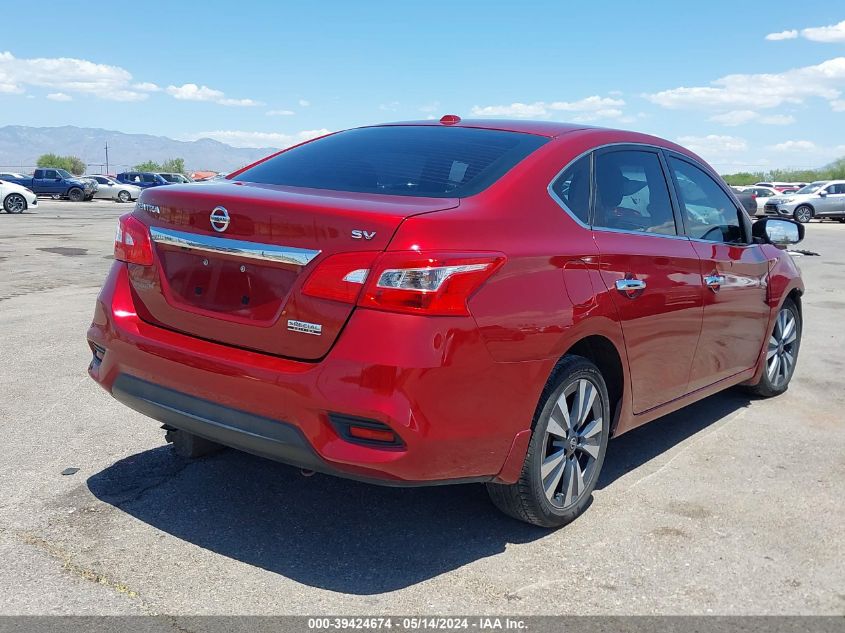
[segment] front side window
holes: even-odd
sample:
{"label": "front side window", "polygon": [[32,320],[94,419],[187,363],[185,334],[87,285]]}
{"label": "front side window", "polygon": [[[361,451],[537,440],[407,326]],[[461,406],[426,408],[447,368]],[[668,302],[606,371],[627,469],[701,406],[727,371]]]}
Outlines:
{"label": "front side window", "polygon": [[593,225],[597,227],[666,235],[677,235],[677,230],[670,195],[659,157],[656,153],[640,150],[624,150],[599,153],[595,160],[595,215]]}
{"label": "front side window", "polygon": [[583,223],[587,224],[589,220],[590,190],[590,156],[588,155],[580,158],[568,167],[564,171],[554,182],[552,186],[552,193],[566,209]]}
{"label": "front side window", "polygon": [[670,156],[669,162],[673,172],[673,176],[688,235],[692,238],[725,243],[743,243],[743,233],[738,209],[728,195],[708,173],[687,162]]}
{"label": "front side window", "polygon": [[547,142],[547,138],[530,134],[496,130],[438,126],[382,126],[356,129],[331,135],[285,151],[235,176],[235,180],[259,183],[352,192],[427,197],[464,197],[476,194],[492,184],[529,154]]}

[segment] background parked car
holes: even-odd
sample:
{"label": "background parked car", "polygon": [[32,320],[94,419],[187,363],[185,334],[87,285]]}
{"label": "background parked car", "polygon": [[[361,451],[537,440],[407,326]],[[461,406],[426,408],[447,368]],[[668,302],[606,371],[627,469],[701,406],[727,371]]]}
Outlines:
{"label": "background parked car", "polygon": [[7,213],[16,214],[21,213],[28,208],[37,206],[37,197],[34,192],[20,185],[0,179],[0,202],[3,208]]}
{"label": "background parked car", "polygon": [[758,186],[772,188],[779,192],[795,191],[807,185],[807,183],[801,182],[784,182],[774,181],[772,182],[758,182],[753,186]]}
{"label": "background parked car", "polygon": [[756,216],[757,210],[757,206],[756,197],[753,192],[735,187],[731,187],[731,188],[735,195],[742,205],[747,214],[751,217]]}
{"label": "background parked car", "polygon": [[741,190],[750,192],[755,196],[757,208],[757,213],[764,214],[764,208],[768,199],[772,197],[781,195],[782,192],[770,187],[758,186],[753,186],[738,187]]}
{"label": "background parked car", "polygon": [[116,180],[121,183],[135,185],[143,189],[170,184],[170,183],[157,173],[149,172],[141,172],[131,171],[117,174]]}
{"label": "background parked car", "polygon": [[182,174],[176,173],[161,173],[160,171],[159,175],[163,178],[170,183],[177,184],[185,184],[193,181]]}
{"label": "background parked car", "polygon": [[806,223],[814,217],[835,219],[845,223],[845,180],[817,181],[802,188],[795,193],[790,195],[769,198],[764,208],[766,215],[792,216],[798,222]]}
{"label": "background parked car", "polygon": [[113,178],[103,175],[92,175],[91,177],[97,182],[99,187],[94,197],[102,199],[111,199],[123,202],[127,202],[137,199],[142,191],[141,187],[125,183],[121,183]]}
{"label": "background parked car", "polygon": [[24,176],[20,178],[8,178],[4,180],[23,186],[38,195],[46,195],[64,198],[74,201],[90,200],[94,196],[95,190],[95,181],[85,178],[75,177],[64,169],[40,168],[35,170],[32,177]]}

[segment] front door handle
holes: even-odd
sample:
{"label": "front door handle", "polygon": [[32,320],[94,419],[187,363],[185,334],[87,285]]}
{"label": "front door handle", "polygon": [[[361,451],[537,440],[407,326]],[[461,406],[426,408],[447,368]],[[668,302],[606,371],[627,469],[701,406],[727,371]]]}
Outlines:
{"label": "front door handle", "polygon": [[711,291],[716,292],[720,291],[721,286],[725,281],[725,277],[721,275],[712,275],[704,277],[704,280],[706,285]]}
{"label": "front door handle", "polygon": [[620,279],[615,281],[615,288],[622,294],[631,299],[638,297],[647,287],[647,283],[643,280],[628,278]]}

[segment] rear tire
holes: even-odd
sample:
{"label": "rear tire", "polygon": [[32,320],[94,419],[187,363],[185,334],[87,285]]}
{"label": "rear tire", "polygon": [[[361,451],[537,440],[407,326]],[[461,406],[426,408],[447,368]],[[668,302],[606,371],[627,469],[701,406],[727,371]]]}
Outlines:
{"label": "rear tire", "polygon": [[802,333],[802,325],[801,316],[796,305],[792,300],[787,298],[779,310],[773,331],[768,340],[762,375],[758,383],[747,387],[748,391],[755,395],[768,398],[782,394],[788,389],[797,362]]}
{"label": "rear tire", "polygon": [[813,217],[813,212],[812,208],[806,205],[801,205],[794,210],[793,216],[796,221],[800,223],[806,223],[810,221]]}
{"label": "rear tire", "polygon": [[533,431],[519,480],[513,484],[486,484],[491,501],[503,512],[515,518],[537,526],[555,528],[568,524],[580,515],[588,507],[601,470],[609,438],[610,416],[609,399],[605,382],[598,368],[586,358],[572,355],[561,360],[543,392],[533,424]]}
{"label": "rear tire", "polygon": [[19,214],[26,210],[28,205],[25,198],[21,194],[15,193],[11,193],[4,199],[3,206],[5,211],[10,214]]}
{"label": "rear tire", "polygon": [[201,437],[179,430],[167,430],[165,437],[166,442],[173,444],[173,448],[176,454],[184,458],[199,458],[222,450],[224,446]]}
{"label": "rear tire", "polygon": [[84,198],[84,194],[82,190],[78,188],[73,188],[68,191],[68,199],[73,202],[81,202]]}

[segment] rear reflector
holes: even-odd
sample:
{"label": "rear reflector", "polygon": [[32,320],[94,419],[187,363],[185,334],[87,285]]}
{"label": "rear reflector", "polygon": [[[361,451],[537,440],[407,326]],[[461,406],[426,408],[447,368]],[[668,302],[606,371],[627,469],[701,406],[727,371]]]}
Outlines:
{"label": "rear reflector", "polygon": [[115,236],[114,249],[114,256],[116,260],[149,267],[153,262],[152,246],[149,231],[146,225],[130,214],[125,214],[119,218]]}
{"label": "rear reflector", "polygon": [[373,420],[358,418],[329,412],[329,419],[335,429],[341,437],[349,442],[386,448],[402,448],[404,444],[397,434],[386,424]]}
{"label": "rear reflector", "polygon": [[403,251],[378,254],[371,252],[349,253],[332,256],[320,263],[303,286],[302,294],[349,303],[357,303],[361,306],[380,310],[435,315],[468,315],[467,299],[506,261],[503,253],[468,253]]}

